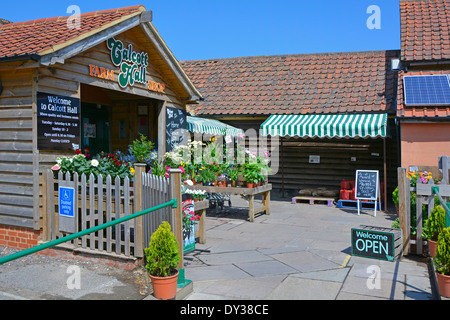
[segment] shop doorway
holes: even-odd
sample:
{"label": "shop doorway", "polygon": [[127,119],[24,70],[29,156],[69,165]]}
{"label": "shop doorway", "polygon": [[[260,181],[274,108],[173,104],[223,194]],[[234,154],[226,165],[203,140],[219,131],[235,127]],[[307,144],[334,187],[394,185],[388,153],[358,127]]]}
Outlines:
{"label": "shop doorway", "polygon": [[81,132],[81,150],[89,149],[90,155],[95,155],[101,152],[110,153],[110,107],[98,104],[87,103],[83,102],[81,110],[82,115]]}

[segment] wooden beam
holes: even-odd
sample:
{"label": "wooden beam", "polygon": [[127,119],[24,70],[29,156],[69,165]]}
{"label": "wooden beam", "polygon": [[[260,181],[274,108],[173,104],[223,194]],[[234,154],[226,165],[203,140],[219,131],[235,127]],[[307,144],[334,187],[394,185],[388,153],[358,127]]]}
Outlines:
{"label": "wooden beam", "polygon": [[406,175],[406,168],[398,168],[397,172],[398,174],[399,201],[399,213],[400,227],[403,232],[403,255],[409,255],[410,235],[410,182]]}

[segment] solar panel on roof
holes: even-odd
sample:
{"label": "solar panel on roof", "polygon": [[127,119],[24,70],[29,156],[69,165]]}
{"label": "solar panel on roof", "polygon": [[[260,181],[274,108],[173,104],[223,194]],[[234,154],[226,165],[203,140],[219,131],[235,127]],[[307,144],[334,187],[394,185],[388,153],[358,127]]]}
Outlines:
{"label": "solar panel on roof", "polygon": [[404,82],[405,105],[424,106],[450,105],[450,92],[449,75],[427,75],[425,76],[405,76],[403,80]]}

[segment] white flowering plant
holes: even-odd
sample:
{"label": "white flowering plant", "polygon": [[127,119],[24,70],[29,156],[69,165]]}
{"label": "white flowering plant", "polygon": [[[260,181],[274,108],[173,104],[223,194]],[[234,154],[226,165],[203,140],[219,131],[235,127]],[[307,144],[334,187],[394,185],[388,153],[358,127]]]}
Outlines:
{"label": "white flowering plant", "polygon": [[187,194],[188,194],[192,195],[194,199],[197,199],[202,200],[206,198],[207,197],[206,192],[207,191],[201,190],[196,190],[188,189],[184,192]]}
{"label": "white flowering plant", "polygon": [[102,153],[96,156],[91,160],[88,159],[89,155],[86,151],[83,154],[80,150],[76,150],[74,156],[70,157],[65,156],[57,158],[55,165],[51,168],[55,174],[60,172],[64,175],[68,172],[71,174],[76,173],[81,174],[85,173],[88,178],[92,173],[97,180],[98,175],[101,174],[105,177],[109,174],[113,180],[118,176],[123,180],[126,176],[133,180],[134,174],[134,168],[127,162],[119,160],[114,154],[109,154],[107,155]]}

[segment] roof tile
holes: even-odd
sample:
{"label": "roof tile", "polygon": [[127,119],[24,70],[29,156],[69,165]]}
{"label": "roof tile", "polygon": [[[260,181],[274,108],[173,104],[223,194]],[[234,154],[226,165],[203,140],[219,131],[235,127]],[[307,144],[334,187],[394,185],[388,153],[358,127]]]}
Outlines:
{"label": "roof tile", "polygon": [[7,57],[24,54],[38,54],[54,46],[78,37],[87,32],[100,28],[105,25],[126,16],[141,12],[146,9],[142,6],[134,6],[129,7],[81,14],[81,28],[77,29],[71,29],[67,28],[67,21],[69,17],[57,17],[40,19],[24,22],[12,23],[0,25],[0,57]]}
{"label": "roof tile", "polygon": [[357,112],[395,112],[395,95],[397,75],[390,70],[390,60],[400,55],[400,51],[375,51],[371,52],[309,54],[249,57],[181,62],[182,67],[206,100],[190,108],[192,113],[202,115],[250,114],[254,115],[328,113]]}
{"label": "roof tile", "polygon": [[401,30],[401,54],[402,60],[407,61],[440,60],[450,60],[450,35],[449,31],[450,27],[450,0],[400,0]]}

